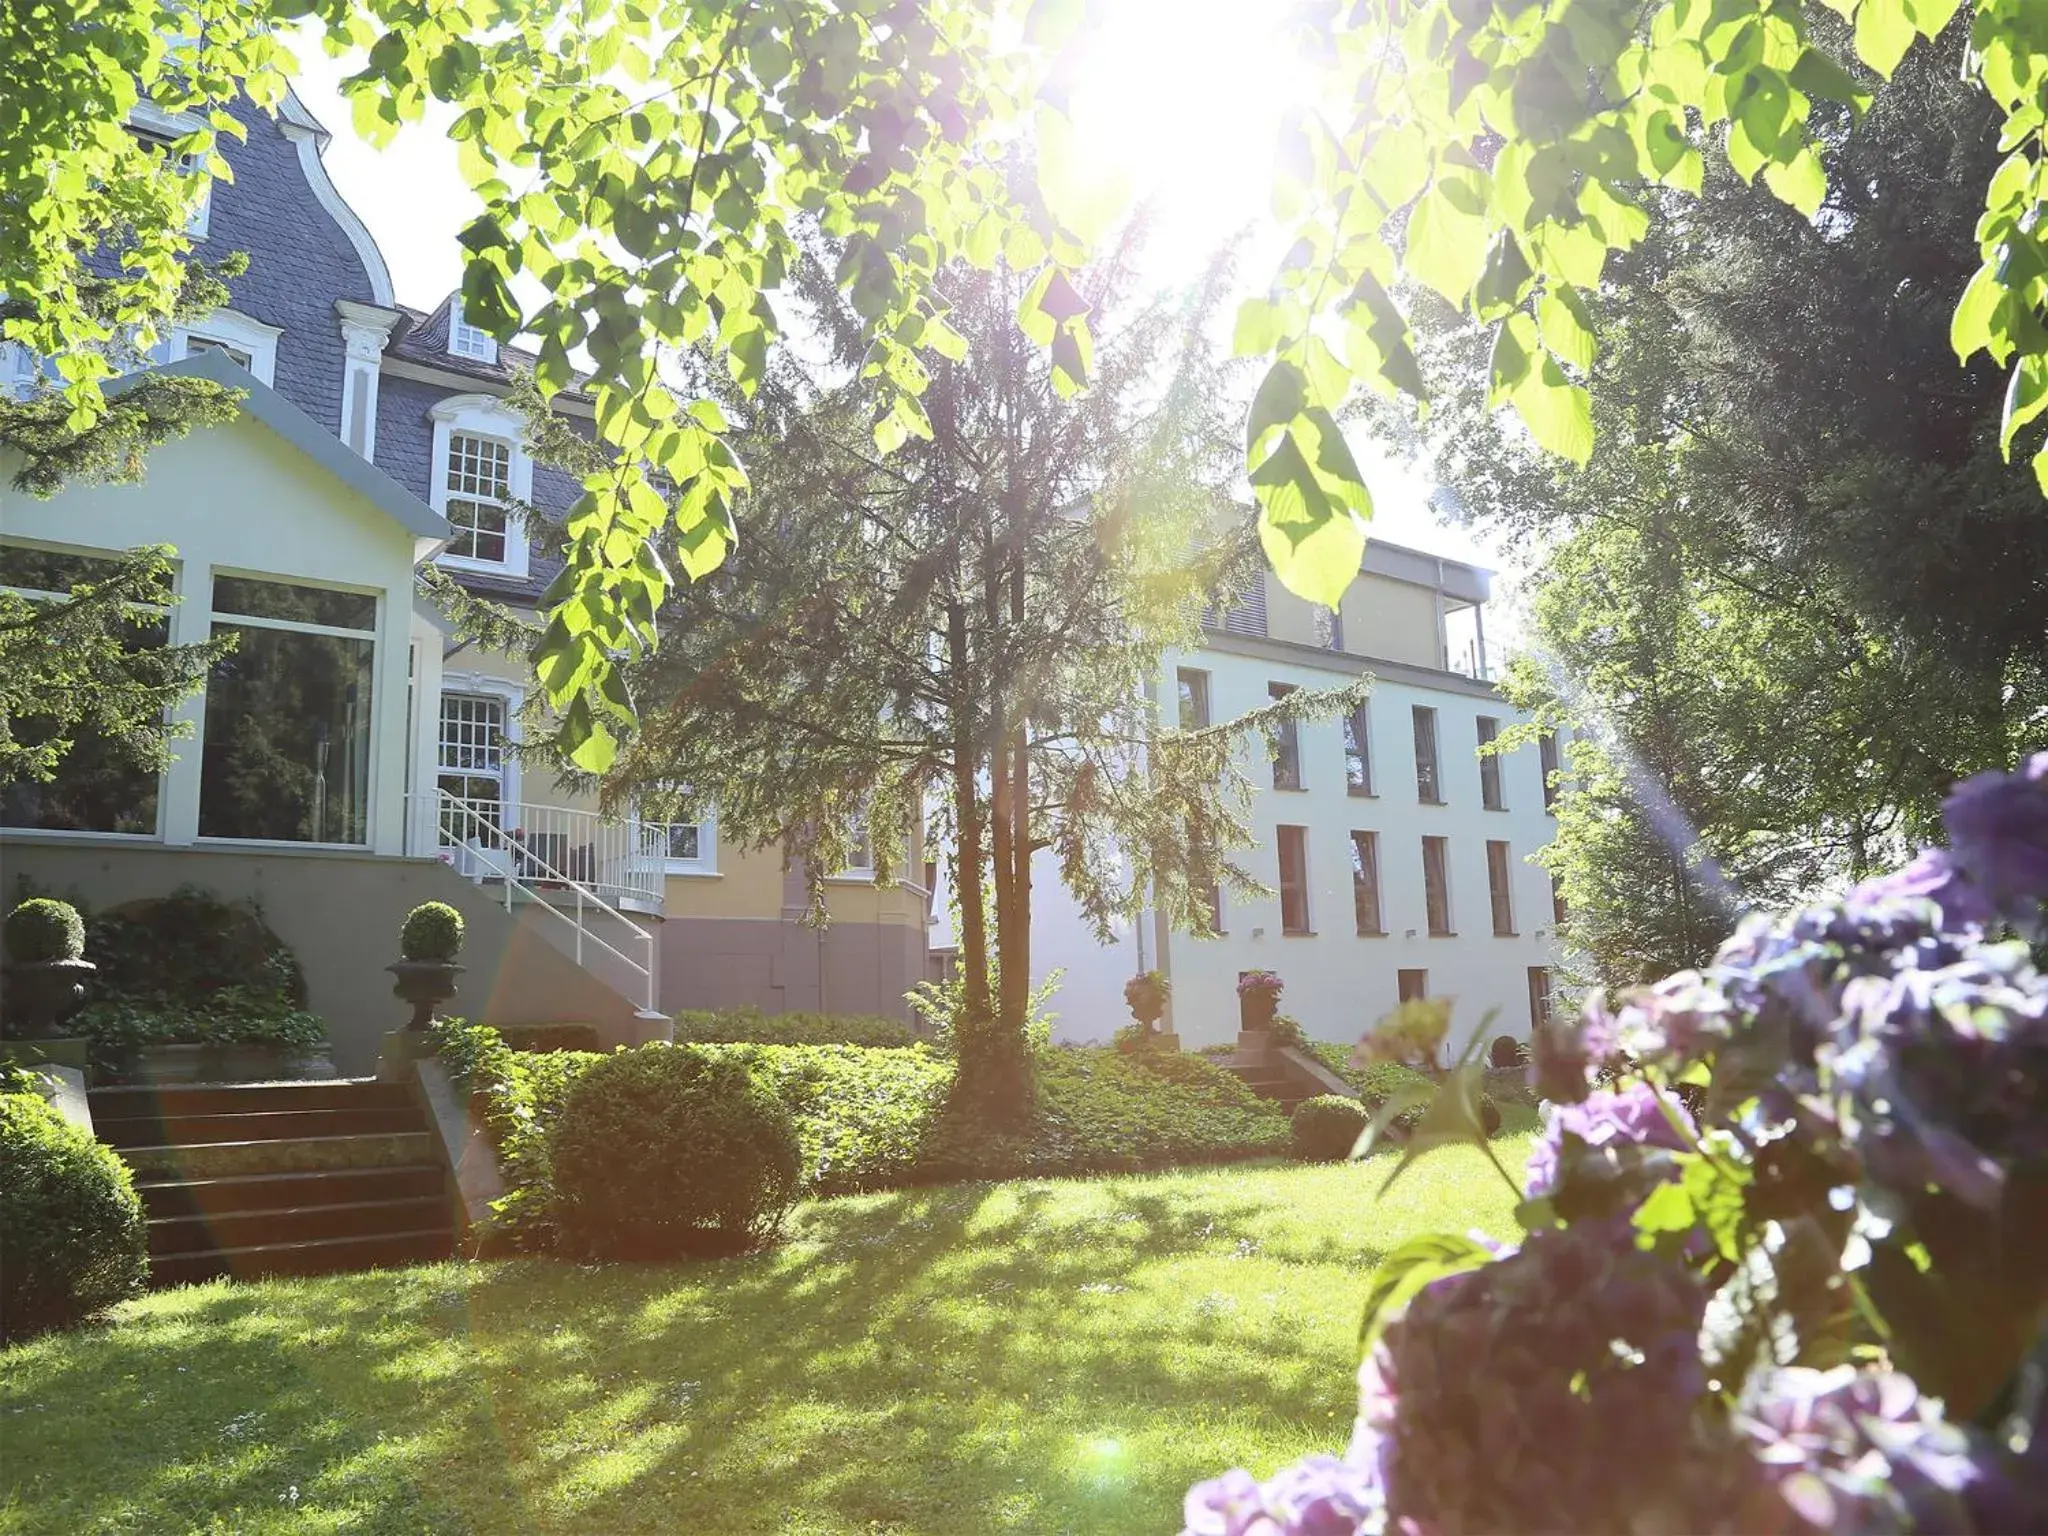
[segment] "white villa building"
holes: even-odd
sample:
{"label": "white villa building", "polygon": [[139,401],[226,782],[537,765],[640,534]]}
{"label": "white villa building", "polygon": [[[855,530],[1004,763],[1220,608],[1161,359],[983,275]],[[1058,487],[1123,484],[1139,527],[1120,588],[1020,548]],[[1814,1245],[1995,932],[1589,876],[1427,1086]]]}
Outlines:
{"label": "white villa building", "polygon": [[1519,719],[1495,689],[1483,622],[1492,576],[1484,569],[1374,540],[1339,612],[1317,609],[1289,593],[1268,572],[1248,602],[1220,618],[1198,651],[1166,657],[1155,687],[1163,716],[1198,725],[1249,712],[1283,689],[1339,686],[1369,675],[1372,695],[1357,717],[1300,724],[1274,745],[1247,743],[1243,768],[1258,787],[1252,815],[1257,841],[1240,859],[1273,895],[1248,901],[1222,895],[1216,938],[1170,931],[1151,911],[1107,947],[1095,941],[1046,858],[1034,869],[1033,979],[1063,972],[1055,1003],[1058,1039],[1103,1039],[1129,1019],[1122,986],[1135,972],[1156,967],[1173,983],[1168,1021],[1187,1049],[1230,1042],[1238,1029],[1237,976],[1250,969],[1274,970],[1286,985],[1280,1008],[1316,1039],[1353,1040],[1406,996],[1454,997],[1452,1043],[1461,1044],[1490,1011],[1486,1034],[1525,1037],[1548,1004],[1556,953],[1557,902],[1548,874],[1529,860],[1553,835],[1550,776],[1560,765],[1555,740],[1482,760],[1478,747]]}

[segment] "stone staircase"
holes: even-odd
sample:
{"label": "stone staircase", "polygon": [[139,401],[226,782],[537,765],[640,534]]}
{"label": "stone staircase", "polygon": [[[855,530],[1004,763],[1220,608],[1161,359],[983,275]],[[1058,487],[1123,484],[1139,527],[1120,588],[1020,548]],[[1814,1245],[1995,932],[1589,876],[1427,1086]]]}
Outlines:
{"label": "stone staircase", "polygon": [[1311,1082],[1276,1052],[1250,1056],[1242,1050],[1237,1055],[1222,1059],[1222,1065],[1260,1096],[1274,1102],[1280,1112],[1290,1115],[1303,1100],[1329,1092],[1328,1088]]}
{"label": "stone staircase", "polygon": [[87,1094],[95,1133],[130,1165],[146,1209],[152,1284],[166,1286],[213,1278],[333,1273],[444,1258],[455,1252],[453,1208],[443,1167],[425,1114],[404,1085],[367,1080],[319,1082],[98,1088]]}

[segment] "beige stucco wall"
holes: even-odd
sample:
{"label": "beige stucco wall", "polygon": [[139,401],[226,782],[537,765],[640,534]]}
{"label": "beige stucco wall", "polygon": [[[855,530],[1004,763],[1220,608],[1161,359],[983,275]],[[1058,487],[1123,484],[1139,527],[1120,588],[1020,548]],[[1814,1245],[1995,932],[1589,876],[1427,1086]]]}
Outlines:
{"label": "beige stucco wall", "polygon": [[1435,593],[1430,588],[1363,573],[1346,592],[1341,611],[1346,651],[1433,668],[1440,667]]}
{"label": "beige stucco wall", "polygon": [[17,876],[26,874],[40,887],[102,909],[195,884],[227,900],[255,899],[271,928],[297,953],[306,974],[310,1007],[327,1021],[338,1070],[353,1075],[374,1071],[380,1035],[405,1023],[411,1010],[391,995],[392,979],[383,968],[397,959],[397,936],[407,911],[424,900],[443,900],[464,914],[466,930],[461,991],[446,1011],[496,1024],[589,1021],[619,1043],[635,1037],[633,1004],[563,954],[542,931],[543,918],[517,919],[491,897],[434,860],[388,858],[313,850],[188,848],[110,841],[0,838],[0,877],[10,891]]}

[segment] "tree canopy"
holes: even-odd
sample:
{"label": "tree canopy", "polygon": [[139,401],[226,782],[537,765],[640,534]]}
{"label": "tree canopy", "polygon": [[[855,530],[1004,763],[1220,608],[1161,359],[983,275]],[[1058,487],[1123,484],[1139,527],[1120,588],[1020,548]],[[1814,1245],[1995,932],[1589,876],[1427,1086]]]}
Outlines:
{"label": "tree canopy", "polygon": [[[649,542],[666,525],[686,574],[699,578],[725,557],[746,478],[718,411],[677,391],[667,357],[703,345],[749,390],[765,378],[801,213],[819,217],[844,253],[834,277],[862,318],[881,449],[929,431],[921,399],[936,360],[960,355],[939,278],[953,261],[1030,271],[1019,318],[1069,390],[1086,382],[1093,348],[1088,309],[1071,276],[1105,223],[1060,100],[1065,49],[1086,45],[1085,4],[1036,0],[1021,24],[972,0],[731,5],[719,0],[271,0],[268,5],[107,0],[85,17],[67,6],[9,12],[10,117],[0,124],[0,228],[0,288],[42,301],[5,333],[49,353],[105,328],[73,300],[83,253],[113,238],[134,250],[132,322],[169,302],[188,196],[124,136],[124,117],[144,94],[197,122],[179,145],[219,175],[213,144],[234,96],[275,102],[287,63],[271,24],[307,16],[362,66],[349,80],[358,128],[380,140],[444,101],[482,210],[466,234],[465,314],[500,336],[538,339],[543,389],[561,388],[587,357],[600,435],[617,456],[568,519],[570,553],[536,662],[567,748],[589,769],[606,767],[635,712],[623,670],[648,644],[670,576]],[[1544,450],[1583,464],[1595,440],[1589,378],[1611,254],[1636,247],[1650,229],[1643,189],[1699,190],[1710,156],[1810,217],[1828,195],[1816,113],[1830,101],[1860,112],[1872,98],[1851,59],[1884,77],[1960,12],[1963,0],[1322,0],[1299,13],[1304,103],[1279,145],[1274,202],[1296,238],[1268,293],[1239,310],[1237,348],[1267,361],[1244,440],[1266,553],[1291,589],[1328,604],[1355,575],[1372,499],[1337,421],[1355,388],[1423,394],[1401,283],[1419,283],[1492,332],[1483,372],[1491,402],[1511,408]],[[1960,358],[1985,353],[2008,377],[2000,450],[2048,407],[2048,222],[2039,217],[2048,183],[2048,10],[2031,0],[1973,0],[1966,68],[2000,117],[2000,154],[1974,235],[1980,263],[1958,297],[1950,340]],[[992,152],[1030,114],[1039,133],[1040,176],[1013,188]],[[78,364],[71,395],[82,418],[97,409],[95,368]],[[1851,23],[1840,46],[1820,37],[1823,7]]]}

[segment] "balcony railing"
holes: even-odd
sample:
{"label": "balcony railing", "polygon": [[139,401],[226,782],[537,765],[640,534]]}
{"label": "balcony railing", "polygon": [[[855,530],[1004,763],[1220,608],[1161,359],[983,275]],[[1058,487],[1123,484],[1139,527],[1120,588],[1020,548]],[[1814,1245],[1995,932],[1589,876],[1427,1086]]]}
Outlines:
{"label": "balcony railing", "polygon": [[589,811],[564,807],[462,798],[438,791],[418,808],[411,822],[412,853],[438,856],[466,878],[482,883],[505,881],[542,890],[581,887],[609,902],[623,901],[658,912],[664,898],[667,849],[664,828],[644,827],[635,819],[613,820]]}

